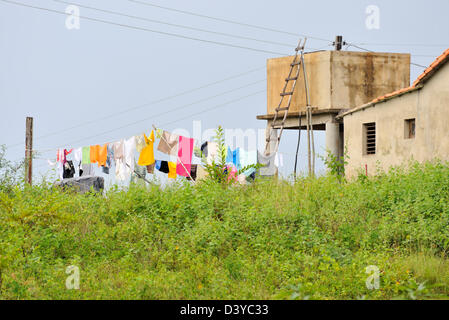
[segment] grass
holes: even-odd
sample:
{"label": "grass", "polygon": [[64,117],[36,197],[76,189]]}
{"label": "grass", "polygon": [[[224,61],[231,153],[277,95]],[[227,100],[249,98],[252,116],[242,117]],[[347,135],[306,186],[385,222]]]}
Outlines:
{"label": "grass", "polygon": [[[112,188],[104,196],[75,194],[52,188],[48,185],[0,187],[0,299],[426,299],[430,298],[443,299],[449,297],[449,167],[440,163],[429,163],[423,165],[413,164],[406,171],[398,168],[372,178],[361,176],[354,181],[342,182],[331,176],[312,179],[302,178],[293,185],[285,181],[259,179],[254,185],[225,187],[210,181],[193,185],[187,183],[163,187],[132,186],[127,190]],[[66,290],[66,268],[71,265],[78,266],[80,271],[80,290]],[[378,266],[380,274],[380,287],[376,291],[366,288],[366,266]]]}

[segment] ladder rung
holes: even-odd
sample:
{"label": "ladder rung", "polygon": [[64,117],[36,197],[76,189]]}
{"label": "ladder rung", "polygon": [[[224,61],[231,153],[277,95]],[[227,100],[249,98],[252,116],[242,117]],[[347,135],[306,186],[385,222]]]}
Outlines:
{"label": "ladder rung", "polygon": [[[269,143],[273,140],[277,140],[276,145],[276,151],[277,151],[284,128],[286,119],[288,115],[288,111],[290,107],[290,103],[295,89],[296,82],[298,79],[300,69],[299,65],[303,64],[302,63],[303,52],[301,52],[301,57],[297,62],[296,60],[298,57],[298,51],[303,49],[305,46],[299,47],[300,43],[295,49],[296,53],[293,62],[289,65],[291,66],[290,73],[286,79],[285,78],[286,83],[282,93],[280,93],[281,98],[280,101],[279,106],[275,109],[276,113],[271,123],[271,128],[280,127],[280,131],[278,135],[277,133],[276,139],[271,139],[271,129],[270,132],[270,137],[266,138],[267,145],[265,150],[268,150]],[[290,96],[288,106],[286,107],[281,107],[284,97],[285,96]],[[293,86],[290,90],[293,90],[290,92],[285,92],[289,81],[294,81]],[[294,66],[298,66],[296,76],[291,76],[294,68]],[[281,116],[280,115],[278,120],[278,112],[285,111]],[[309,107],[306,108],[308,113],[310,111]]]}

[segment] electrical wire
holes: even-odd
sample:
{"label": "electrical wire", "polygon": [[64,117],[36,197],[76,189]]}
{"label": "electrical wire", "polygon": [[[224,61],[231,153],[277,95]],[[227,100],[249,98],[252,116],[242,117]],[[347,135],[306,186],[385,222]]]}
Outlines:
{"label": "electrical wire", "polygon": [[[266,80],[261,80],[250,84],[218,94],[213,96],[196,101],[161,113],[132,122],[119,127],[114,128],[97,134],[86,137],[73,141],[67,143],[63,146],[55,147],[53,150],[60,148],[66,148],[69,146],[79,142],[84,141],[88,139],[95,138],[106,134],[114,132],[118,130],[132,126],[136,124],[140,123],[168,114],[172,112],[177,111],[202,102],[221,96],[234,91],[242,89],[261,82]],[[252,95],[248,96],[244,96],[243,98],[239,98],[217,106],[210,109],[211,110],[218,108],[243,99]],[[199,113],[190,113],[187,119],[195,115],[200,114],[208,110],[204,111],[204,110]],[[174,122],[180,121],[186,118],[182,118],[177,120],[173,121]]]}
{"label": "electrical wire", "polygon": [[[165,101],[171,100],[175,98],[189,94],[212,86],[250,74],[261,70],[266,68],[264,67],[260,67],[241,73],[216,81],[207,84],[191,89],[184,91],[180,93],[155,100],[151,102],[128,108],[118,112],[110,114],[106,116],[88,121],[60,130],[52,132],[51,133],[36,137],[35,140],[36,141],[40,140],[69,131],[75,129],[91,124],[97,123],[100,121],[106,120],[117,116],[122,115],[128,112],[155,105]],[[22,143],[14,143],[6,148],[10,149],[24,145],[23,141]]]}
{"label": "electrical wire", "polygon": [[[359,46],[360,44],[347,43],[347,47],[353,46],[354,47],[365,51],[372,52],[376,52],[363,48]],[[410,54],[411,56],[416,57],[434,57],[437,55],[433,55],[417,54]]]}
{"label": "electrical wire", "polygon": [[[202,39],[194,37],[187,36],[179,34],[150,29],[142,27],[136,26],[105,20],[89,17],[84,15],[82,16],[77,16],[78,18],[91,21],[98,22],[105,24],[117,26],[131,29],[149,32],[178,38],[196,41],[211,44],[241,49],[257,52],[264,53],[273,54],[282,56],[287,54],[278,52],[260,49],[249,47],[211,40]],[[36,6],[9,0],[0,0],[5,3],[11,4],[24,7],[50,12],[67,16],[72,15],[65,12],[60,11],[43,7]]]}
{"label": "electrical wire", "polygon": [[[354,47],[367,52],[374,52],[374,51],[358,46],[352,43],[350,43],[346,42],[347,45],[350,46]],[[410,64],[416,66],[426,69],[428,67],[412,62],[410,62]]]}
{"label": "electrical wire", "polygon": [[222,104],[217,105],[211,108],[206,109],[199,112],[190,114],[189,116],[177,119],[173,121],[162,124],[161,126],[165,126],[184,120],[191,118],[193,116],[199,115],[208,112],[212,111],[235,102],[237,102],[256,95],[262,93],[266,93],[266,90],[261,90],[242,97],[240,97]]}
{"label": "electrical wire", "polygon": [[[95,122],[95,121],[104,120],[114,116],[119,115],[132,110],[145,106],[146,105],[140,106],[135,108],[131,108],[122,112],[116,113],[112,115],[104,117],[100,119],[95,120],[71,127],[72,128],[66,128],[62,131],[54,132],[41,137],[37,137],[36,140],[41,139],[58,134],[62,132],[80,127],[80,126]],[[21,6],[36,9],[47,11],[64,15],[68,15],[67,13],[55,10],[26,4],[13,1],[5,0],[0,0],[1,1],[7,3]],[[116,25],[126,27],[130,27],[136,29],[153,32],[160,33],[160,32],[143,28],[121,24],[119,24],[112,22],[84,16],[79,16],[82,18],[93,21]],[[17,143],[13,145],[7,147],[9,148],[13,148],[17,146],[24,145],[21,143]],[[68,3],[69,2],[54,0],[53,1],[57,2]],[[178,36],[174,34],[169,34],[164,32],[161,33],[171,35]],[[202,41],[201,39],[192,38],[193,40],[197,40]],[[176,96],[178,96],[186,93],[183,93]],[[218,81],[214,83],[222,82]],[[218,44],[225,44],[221,43],[217,43]],[[211,41],[205,40],[207,42]],[[213,42],[211,43],[215,43],[217,42]],[[203,88],[207,86],[203,86]],[[100,10],[100,9],[94,8]]]}
{"label": "electrical wire", "polygon": [[248,27],[262,30],[267,31],[278,33],[300,37],[306,37],[310,39],[332,43],[333,41],[308,35],[298,33],[294,33],[275,29],[241,22],[236,21],[227,19],[219,18],[211,16],[178,9],[167,7],[162,6],[144,1],[132,0],[127,0],[127,1],[142,5],[154,7],[166,10],[180,13],[194,16],[227,23]]}
{"label": "electrical wire", "polygon": [[438,47],[445,48],[449,47],[449,45],[447,44],[414,44],[394,43],[355,43],[355,45],[360,45],[379,46],[397,46],[416,47]]}
{"label": "electrical wire", "polygon": [[98,8],[93,7],[84,5],[70,1],[56,0],[50,0],[59,3],[78,6],[78,7],[96,11],[125,17],[139,20],[144,21],[166,25],[196,31],[224,36],[231,37],[239,39],[248,40],[264,43],[287,47],[292,48],[292,45],[290,44],[283,43],[266,40],[242,36],[226,33],[214,31],[197,28],[184,25],[170,23],[158,20],[151,19],[122,13],[114,11]]}
{"label": "electrical wire", "polygon": [[411,54],[411,56],[416,57],[421,57],[430,58],[428,57],[433,58],[434,58],[438,55],[432,55],[416,54]]}

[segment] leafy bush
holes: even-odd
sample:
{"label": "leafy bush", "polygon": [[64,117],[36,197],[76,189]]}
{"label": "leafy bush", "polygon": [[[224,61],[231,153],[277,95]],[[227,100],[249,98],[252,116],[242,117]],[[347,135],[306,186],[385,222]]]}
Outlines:
{"label": "leafy bush", "polygon": [[10,190],[14,185],[22,183],[24,180],[24,161],[14,162],[6,159],[6,148],[4,145],[0,145],[0,190],[4,191],[6,190]]}
{"label": "leafy bush", "polygon": [[[447,258],[449,247],[449,166],[437,162],[394,169],[387,173],[345,182],[332,175],[316,178],[300,178],[295,184],[285,181],[264,179],[247,186],[232,185],[228,187],[207,182],[194,184],[180,183],[162,187],[154,185],[148,187],[132,186],[127,190],[112,188],[102,196],[73,194],[45,185],[31,187],[15,186],[8,190],[0,190],[0,298],[5,299],[346,299],[440,298],[449,296],[449,272]],[[66,267],[74,264],[80,268],[80,290],[69,290],[65,288]],[[376,265],[380,271],[380,289],[371,291],[366,286],[366,266]]]}
{"label": "leafy bush", "polygon": [[[216,135],[213,140],[218,146],[218,163],[215,159],[209,164],[206,157],[202,154],[202,162],[208,174],[208,180],[217,183],[225,185],[236,183],[236,181],[231,175],[230,169],[227,165],[226,161],[227,151],[227,147],[225,143],[224,134],[224,129],[220,126],[215,130]],[[248,165],[242,168],[237,171],[236,176],[242,174],[248,170],[253,169],[258,169],[262,166],[259,164],[254,164],[252,165]]]}

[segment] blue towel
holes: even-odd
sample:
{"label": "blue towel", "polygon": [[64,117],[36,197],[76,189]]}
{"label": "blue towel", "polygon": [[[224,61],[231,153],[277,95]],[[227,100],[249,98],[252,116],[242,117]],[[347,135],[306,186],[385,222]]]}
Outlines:
{"label": "blue towel", "polygon": [[160,170],[161,166],[161,162],[163,161],[160,160],[156,160],[156,162],[155,166],[157,170]]}
{"label": "blue towel", "polygon": [[238,170],[242,169],[241,168],[240,159],[240,148],[237,148],[233,151],[232,151],[229,146],[228,149],[226,159],[226,163],[229,164],[233,163]]}

